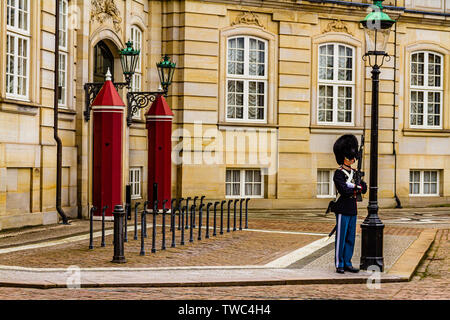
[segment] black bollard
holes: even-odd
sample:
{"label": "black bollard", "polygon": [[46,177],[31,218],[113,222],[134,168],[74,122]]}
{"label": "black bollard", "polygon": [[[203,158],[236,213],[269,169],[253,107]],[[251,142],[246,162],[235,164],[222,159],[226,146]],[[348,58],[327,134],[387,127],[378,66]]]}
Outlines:
{"label": "black bollard", "polygon": [[156,217],[158,209],[158,200],[154,200],[153,211],[153,218],[152,225],[153,223],[152,234],[152,247],[151,252],[154,253],[156,252]]}
{"label": "black bollard", "polygon": [[[180,230],[181,226],[181,209],[180,211],[182,201],[185,199],[181,198],[180,198],[178,202],[177,209],[175,209],[175,206],[171,207],[174,209],[172,210],[177,210],[178,212],[179,217],[178,218],[178,230]],[[172,199],[172,204],[173,206],[173,200],[175,199]],[[175,200],[176,202],[176,199]]]}
{"label": "black bollard", "polygon": [[90,238],[89,249],[94,249],[93,242],[93,212],[97,210],[98,209],[94,206],[93,206],[90,211]]}
{"label": "black bollard", "polygon": [[216,233],[216,213],[217,213],[216,211],[217,207],[216,209],[217,205],[221,202],[216,201],[214,204],[214,212],[213,227],[213,236],[214,236],[218,235]]}
{"label": "black bollard", "polygon": [[250,198],[247,198],[246,201],[246,217],[245,224],[245,228],[248,229],[248,203],[250,200]]}
{"label": "black bollard", "polygon": [[124,248],[123,219],[126,219],[125,215],[125,211],[122,205],[116,205],[113,212],[114,218],[114,254],[112,262],[115,263],[127,263],[124,255]]}
{"label": "black bollard", "polygon": [[147,214],[148,202],[150,201],[145,201],[144,204],[143,219],[141,219],[141,228],[143,232],[145,238],[147,238],[147,217],[146,219]]}
{"label": "black bollard", "polygon": [[162,219],[162,249],[160,250],[164,250],[166,249],[165,240],[165,216],[167,212],[170,209],[166,209],[165,206],[168,201],[169,200],[163,200],[163,204]]}
{"label": "black bollard", "polygon": [[182,222],[181,229],[181,239],[180,243],[181,245],[185,245],[184,234],[185,230],[184,229],[184,221],[185,207],[183,207],[179,213],[181,216],[181,224]]}
{"label": "black bollard", "polygon": [[189,215],[189,200],[193,199],[190,197],[189,196],[186,200],[186,204],[185,219],[185,228],[188,229],[189,227],[188,219]]}
{"label": "black bollard", "polygon": [[176,229],[175,225],[176,221],[175,220],[176,218],[175,213],[176,209],[171,212],[171,225],[172,239],[171,248],[176,247],[175,240],[175,235]]}
{"label": "black bollard", "polygon": [[[206,196],[202,195],[204,196],[201,196],[200,203],[200,205],[204,205],[203,202]],[[195,226],[195,215],[194,217],[194,228]]]}
{"label": "black bollard", "polygon": [[145,236],[144,229],[144,221],[146,213],[146,206],[144,206],[144,209],[141,215],[141,244],[140,255],[143,256],[145,255],[145,245],[144,240]]}
{"label": "black bollard", "polygon": [[201,236],[202,222],[202,212],[204,204],[202,202],[199,207],[199,213],[198,230],[198,240],[202,240]]}
{"label": "black bollard", "polygon": [[242,204],[244,200],[245,202],[245,198],[241,198],[243,199],[240,199],[240,211],[239,226],[239,230],[242,230]]}
{"label": "black bollard", "polygon": [[209,214],[210,206],[214,203],[208,202],[207,207],[206,224],[206,231],[205,238],[207,239],[211,238],[209,236]]}
{"label": "black bollard", "polygon": [[107,205],[103,207],[102,212],[102,234],[101,243],[101,247],[105,247],[106,246],[105,243],[105,212],[108,207]]}
{"label": "black bollard", "polygon": [[135,202],[135,207],[134,224],[134,240],[138,240],[137,230],[138,220],[138,207],[140,204],[138,201],[136,204]]}
{"label": "black bollard", "polygon": [[[176,203],[177,199],[175,198],[174,197],[171,201],[171,212],[175,211]],[[180,230],[180,217],[178,220],[178,230]],[[173,230],[171,229],[170,229],[171,232]],[[174,204],[175,201],[175,206]],[[172,226],[170,227],[172,228]]]}
{"label": "black bollard", "polygon": [[[195,196],[194,199],[194,212],[192,220],[193,225],[194,229],[196,227],[195,222],[195,216],[196,202],[199,197],[197,196]],[[192,210],[191,213],[192,215]]]}
{"label": "black bollard", "polygon": [[222,236],[223,232],[223,206],[226,202],[226,200],[223,200],[221,203],[221,210],[220,225],[220,233]]}
{"label": "black bollard", "polygon": [[236,228],[236,205],[239,200],[240,199],[235,199],[234,202],[234,211],[233,226],[233,231],[234,231],[238,230]]}
{"label": "black bollard", "polygon": [[131,220],[131,185],[126,185],[125,193],[126,201],[126,205],[128,205],[128,207],[126,206],[125,210],[126,214],[126,218],[130,220]]}
{"label": "black bollard", "polygon": [[228,206],[227,210],[228,208],[227,217],[227,232],[230,232],[230,205],[233,201],[232,199],[230,200],[228,200]]}
{"label": "black bollard", "polygon": [[190,237],[189,242],[193,242],[193,220],[192,222],[193,218],[193,212],[195,212],[195,205],[196,204],[192,205],[191,209],[190,220]]}
{"label": "black bollard", "polygon": [[125,207],[125,211],[124,228],[124,242],[128,242],[127,229],[127,224],[129,208],[130,208],[131,204],[126,203]]}

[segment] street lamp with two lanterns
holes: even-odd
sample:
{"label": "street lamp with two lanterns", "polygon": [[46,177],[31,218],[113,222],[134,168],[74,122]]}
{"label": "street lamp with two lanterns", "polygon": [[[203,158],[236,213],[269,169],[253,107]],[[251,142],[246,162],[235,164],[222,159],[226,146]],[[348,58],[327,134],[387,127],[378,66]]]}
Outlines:
{"label": "street lamp with two lanterns", "polygon": [[[140,50],[134,50],[132,41],[128,41],[125,48],[119,51],[123,74],[125,78],[125,82],[114,83],[115,89],[123,89],[125,86],[128,90],[127,95],[127,125],[130,126],[132,122],[133,115],[137,113],[138,110],[146,107],[155,100],[158,95],[162,95],[167,96],[168,90],[172,82],[174,72],[176,65],[167,55],[164,55],[161,61],[156,64],[160,80],[162,91],[150,92],[131,92],[131,82],[139,60]],[[85,107],[84,116],[86,121],[90,120],[91,106],[93,101],[97,95],[104,83],[102,82],[96,82],[94,83],[87,83],[84,85],[85,95]]]}

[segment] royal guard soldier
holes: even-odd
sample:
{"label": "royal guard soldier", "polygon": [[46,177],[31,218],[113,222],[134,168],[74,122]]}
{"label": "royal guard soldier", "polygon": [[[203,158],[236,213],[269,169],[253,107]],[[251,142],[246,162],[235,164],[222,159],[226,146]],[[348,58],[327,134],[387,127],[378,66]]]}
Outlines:
{"label": "royal guard soldier", "polygon": [[367,184],[360,179],[354,179],[361,173],[351,167],[355,162],[358,157],[358,139],[353,135],[347,134],[338,138],[333,147],[333,150],[337,163],[341,166],[335,171],[333,179],[336,189],[340,196],[333,206],[333,211],[336,217],[335,265],[337,273],[343,273],[347,271],[354,273],[359,272],[359,269],[353,267],[351,261],[354,249],[356,231],[357,211],[357,199],[362,194],[367,193]]}

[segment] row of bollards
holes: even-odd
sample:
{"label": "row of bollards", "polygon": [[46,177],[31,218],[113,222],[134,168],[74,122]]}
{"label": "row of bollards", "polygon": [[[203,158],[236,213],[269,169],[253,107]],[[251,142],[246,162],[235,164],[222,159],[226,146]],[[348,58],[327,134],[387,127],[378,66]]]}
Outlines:
{"label": "row of bollards", "polygon": [[[186,231],[188,230],[189,243],[194,242],[194,229],[198,227],[197,240],[201,242],[202,236],[204,209],[206,207],[205,228],[204,239],[210,239],[210,219],[212,214],[212,236],[216,237],[219,231],[220,235],[224,235],[225,211],[224,205],[227,204],[226,220],[226,232],[237,231],[237,218],[239,221],[239,230],[248,229],[248,204],[250,198],[231,199],[204,203],[206,196],[195,196],[194,198],[188,197],[186,198],[172,199],[170,203],[170,207],[167,207],[168,200],[164,199],[162,202],[162,210],[158,210],[159,201],[156,200],[151,203],[145,200],[140,219],[141,230],[140,239],[140,256],[146,255],[145,244],[145,238],[147,238],[147,215],[152,214],[151,253],[157,253],[156,240],[158,232],[157,220],[157,216],[161,214],[161,250],[166,250],[166,240],[172,241],[170,247],[176,247],[176,231],[179,230],[179,245],[185,245],[186,241]],[[132,209],[130,203],[126,203],[125,208],[121,205],[116,205],[113,212],[114,218],[114,254],[112,262],[119,263],[127,262],[124,255],[124,242],[128,242],[128,225],[127,221],[131,214]],[[138,240],[138,210],[140,203],[136,202],[134,208],[134,240]],[[97,208],[93,206],[90,211],[90,236],[89,249],[93,249],[93,215]],[[105,212],[108,207],[104,206],[102,209],[102,220],[101,247],[105,247]],[[166,217],[169,213],[169,219],[171,238],[167,239],[166,228]],[[233,227],[231,230],[231,209],[233,206]],[[245,221],[243,215],[243,204],[245,201]],[[239,202],[239,219],[237,214],[237,205]],[[154,188],[155,194],[157,194],[157,186],[155,183]],[[197,200],[200,199],[200,203],[197,209]],[[178,214],[178,226],[176,226],[177,219],[175,218]],[[189,206],[190,200],[193,200],[193,204]],[[198,219],[196,222],[196,211],[198,214]]]}
{"label": "row of bollards", "polygon": [[[205,203],[201,202],[197,210],[195,199],[199,197],[194,197],[194,204],[189,207],[188,203],[192,198],[188,198],[172,199],[170,207],[170,226],[169,232],[171,232],[171,248],[176,247],[176,231],[179,230],[180,240],[180,245],[185,245],[185,230],[189,230],[189,243],[194,242],[194,229],[197,229],[197,240],[201,241],[203,234],[203,219]],[[158,215],[161,215],[162,224],[161,241],[161,250],[166,250],[166,216],[169,210],[166,206],[167,200],[163,200],[163,207],[162,211],[158,210],[158,200],[154,200],[153,209],[150,211],[145,207],[141,215],[141,246],[140,255],[146,255],[144,238],[146,238],[147,221],[146,216],[152,214],[152,228],[151,251],[153,253],[157,252],[156,245],[157,228],[156,221]],[[239,219],[239,231],[243,229],[243,204],[245,201],[245,229],[248,229],[248,203],[251,198],[237,199],[229,200],[227,210],[227,225],[226,232],[237,231],[237,219]],[[224,205],[228,201],[224,201],[209,202],[206,204],[205,231],[205,239],[210,239],[210,229],[211,207],[213,208],[213,219],[212,236],[217,236],[218,205],[221,204],[220,209],[220,216],[219,233],[224,235]],[[233,229],[231,229],[231,205],[234,201],[233,214]],[[239,211],[239,218],[237,216],[237,203],[240,202]],[[182,207],[181,202],[186,200],[186,204]],[[176,226],[176,217],[178,214],[178,226]],[[135,212],[137,212],[138,202],[135,206]],[[196,218],[196,212],[198,212],[198,221]],[[135,227],[135,240],[137,231]],[[204,200],[204,196],[200,199]]]}

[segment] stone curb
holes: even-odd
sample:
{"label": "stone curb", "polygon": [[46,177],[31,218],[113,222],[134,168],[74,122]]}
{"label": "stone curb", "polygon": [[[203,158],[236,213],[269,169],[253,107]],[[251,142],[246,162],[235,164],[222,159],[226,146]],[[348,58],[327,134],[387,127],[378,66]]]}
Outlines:
{"label": "stone curb", "polygon": [[387,273],[387,274],[400,277],[405,278],[409,281],[411,280],[415,271],[421,262],[424,258],[426,253],[429,249],[434,241],[435,237],[437,233],[437,229],[427,229],[422,231],[418,238],[410,245],[391,268]]}
{"label": "stone curb", "polygon": [[[273,277],[276,279],[257,279],[252,280],[246,279],[220,280],[215,281],[201,280],[198,281],[194,280],[183,282],[184,281],[174,282],[124,282],[120,283],[108,282],[98,282],[91,280],[82,283],[79,288],[111,288],[115,287],[156,288],[181,287],[219,287],[242,286],[262,286],[285,285],[342,284],[363,284],[368,282],[370,275],[365,276],[355,276],[327,278],[321,277],[309,276],[295,278],[277,279],[277,276]],[[44,280],[32,282],[0,282],[0,287],[14,287],[40,289],[68,289],[67,283],[60,283]],[[379,279],[379,283],[407,282],[408,278],[397,276],[382,275]]]}

